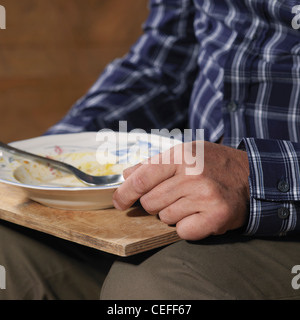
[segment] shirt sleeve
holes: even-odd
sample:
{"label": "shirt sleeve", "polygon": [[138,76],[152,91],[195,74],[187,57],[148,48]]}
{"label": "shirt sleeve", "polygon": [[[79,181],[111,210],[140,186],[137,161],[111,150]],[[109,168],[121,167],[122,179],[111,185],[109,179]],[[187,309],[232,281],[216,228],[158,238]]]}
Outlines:
{"label": "shirt sleeve", "polygon": [[193,25],[195,10],[191,0],[151,0],[149,16],[143,27],[144,33],[132,47],[127,55],[120,59],[116,59],[108,65],[91,89],[75,104],[64,118],[48,130],[46,134],[68,133],[84,131],[96,131],[103,128],[117,130],[120,120],[127,121],[128,130],[139,128],[146,130],[162,128],[183,128],[187,126],[187,117],[190,95],[197,71],[198,44],[195,38]]}
{"label": "shirt sleeve", "polygon": [[239,147],[240,148],[246,150],[248,155],[250,170],[249,182],[250,188],[250,212],[248,224],[245,233],[249,235],[267,236],[284,235],[291,233],[300,232],[300,144],[281,140],[269,140],[250,138],[244,138]]}

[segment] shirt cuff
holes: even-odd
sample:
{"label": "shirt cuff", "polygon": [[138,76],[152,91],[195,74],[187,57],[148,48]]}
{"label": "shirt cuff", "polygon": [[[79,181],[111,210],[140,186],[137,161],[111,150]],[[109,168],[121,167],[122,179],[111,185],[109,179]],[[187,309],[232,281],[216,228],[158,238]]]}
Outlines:
{"label": "shirt cuff", "polygon": [[251,138],[245,138],[241,142],[238,148],[247,151],[249,162],[250,173],[249,177],[250,197],[250,211],[248,223],[244,234],[262,236],[285,235],[289,232],[300,230],[300,171],[299,167],[300,155],[300,144],[292,143],[288,141],[278,140],[270,140]]}

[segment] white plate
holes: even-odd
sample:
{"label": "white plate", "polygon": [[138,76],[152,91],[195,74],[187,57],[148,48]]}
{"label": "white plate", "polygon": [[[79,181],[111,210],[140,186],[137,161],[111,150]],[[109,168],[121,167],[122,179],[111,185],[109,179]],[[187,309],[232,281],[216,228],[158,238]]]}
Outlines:
{"label": "white plate", "polygon": [[[67,162],[91,174],[100,175],[105,174],[120,173],[127,167],[135,164],[158,153],[166,150],[181,142],[177,140],[155,135],[150,135],[143,133],[116,133],[111,132],[93,132],[44,136],[12,143],[12,146],[34,153]],[[14,157],[5,152],[0,152],[0,182],[20,188],[24,191],[28,198],[50,207],[68,210],[92,210],[112,207],[112,196],[117,186],[103,186],[93,187],[85,185],[72,176],[68,175],[31,161]]]}

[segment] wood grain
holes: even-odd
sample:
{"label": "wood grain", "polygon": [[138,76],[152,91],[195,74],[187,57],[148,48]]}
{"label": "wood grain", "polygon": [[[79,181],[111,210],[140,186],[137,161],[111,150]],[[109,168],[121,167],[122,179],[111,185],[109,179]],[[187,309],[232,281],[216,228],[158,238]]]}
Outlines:
{"label": "wood grain", "polygon": [[120,256],[129,256],[163,246],[180,240],[174,227],[168,226],[161,222],[157,217],[148,215],[141,207],[134,207],[124,212],[113,209],[90,211],[72,211],[60,210],[46,207],[28,199],[19,188],[0,183],[0,219],[56,236],[57,237]]}

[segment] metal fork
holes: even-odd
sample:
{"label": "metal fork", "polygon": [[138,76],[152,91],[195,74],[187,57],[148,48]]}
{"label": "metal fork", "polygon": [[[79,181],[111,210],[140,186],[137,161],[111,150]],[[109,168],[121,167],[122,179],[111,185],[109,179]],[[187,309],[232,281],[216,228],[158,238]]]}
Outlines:
{"label": "metal fork", "polygon": [[118,174],[103,176],[94,176],[87,174],[73,166],[69,164],[56,160],[44,157],[22,150],[16,148],[6,144],[0,141],[0,149],[2,149],[13,155],[19,156],[36,161],[42,162],[55,168],[61,171],[65,171],[74,175],[83,182],[88,185],[95,186],[109,186],[121,184],[124,180],[124,179],[122,174]]}

